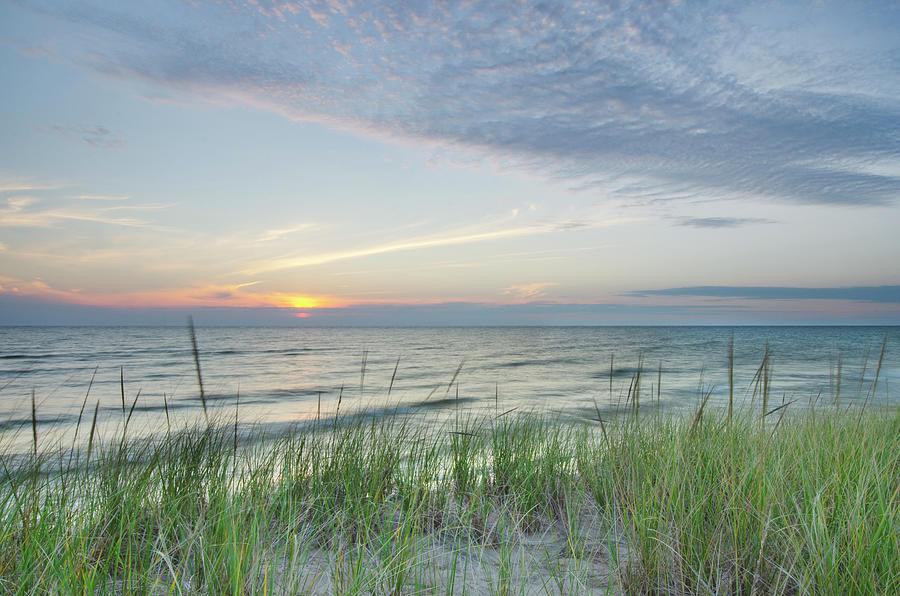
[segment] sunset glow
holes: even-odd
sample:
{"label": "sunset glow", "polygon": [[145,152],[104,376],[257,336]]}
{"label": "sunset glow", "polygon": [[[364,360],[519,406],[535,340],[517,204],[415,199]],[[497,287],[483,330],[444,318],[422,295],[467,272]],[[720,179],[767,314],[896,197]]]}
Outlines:
{"label": "sunset glow", "polygon": [[273,301],[274,305],[299,309],[334,308],[342,306],[342,303],[334,299],[325,297],[303,296],[292,296],[282,297],[278,296]]}
{"label": "sunset glow", "polygon": [[0,66],[4,83],[0,145],[0,324],[39,324],[46,318],[73,323],[88,318],[182,323],[186,316],[207,312],[221,324],[450,324],[474,320],[512,324],[720,323],[724,321],[795,323],[900,323],[900,205],[900,78],[896,66],[900,12],[889,3],[787,2],[748,4],[530,2],[510,6],[488,2],[396,7],[394,3],[161,2],[149,4],[86,0],[77,4],[27,1],[0,3]]}

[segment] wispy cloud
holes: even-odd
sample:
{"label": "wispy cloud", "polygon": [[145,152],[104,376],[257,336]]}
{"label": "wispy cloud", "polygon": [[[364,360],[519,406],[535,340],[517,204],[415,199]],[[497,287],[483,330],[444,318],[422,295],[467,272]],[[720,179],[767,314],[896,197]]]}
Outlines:
{"label": "wispy cloud", "polygon": [[124,138],[121,132],[111,130],[102,125],[82,126],[72,126],[54,125],[49,128],[54,132],[63,136],[77,138],[93,147],[108,149],[115,148],[119,148],[125,146]]}
{"label": "wispy cloud", "polygon": [[512,296],[519,301],[533,301],[546,295],[545,289],[558,285],[556,282],[535,282],[533,283],[511,285],[504,290],[504,294]]}
{"label": "wispy cloud", "polygon": [[4,294],[9,295],[31,297],[38,296],[51,299],[69,302],[78,302],[72,298],[77,298],[77,293],[58,290],[39,278],[27,280],[0,275],[0,295]]}
{"label": "wispy cloud", "polygon": [[34,191],[59,189],[59,185],[32,182],[27,180],[7,179],[0,177],[0,193],[4,194],[11,193],[25,193]]}
{"label": "wispy cloud", "polygon": [[455,233],[414,238],[407,240],[371,246],[352,250],[331,252],[312,255],[290,256],[272,259],[241,272],[250,275],[289,269],[312,266],[400,251],[481,242],[547,232],[550,228],[543,226],[533,225],[529,226],[481,231],[459,231]]}
{"label": "wispy cloud", "polygon": [[92,207],[50,206],[43,208],[38,207],[41,201],[37,197],[16,195],[6,198],[6,207],[0,207],[0,227],[45,228],[66,221],[86,222],[129,227],[149,227],[150,223],[140,219],[114,215],[117,211],[139,211],[163,209],[165,205],[116,205],[104,207]]}
{"label": "wispy cloud", "polygon": [[[891,204],[900,194],[900,179],[894,168],[871,170],[865,163],[900,163],[900,80],[896,77],[900,12],[889,3],[865,7],[847,3],[828,3],[802,8],[794,2],[762,7],[740,3],[548,3],[536,0],[514,3],[479,2],[398,6],[392,2],[293,5],[266,1],[182,5],[146,10],[129,3],[112,5],[87,0],[78,4],[41,2],[31,8],[90,30],[91,47],[72,47],[73,60],[111,76],[135,78],[220,101],[242,101],[286,115],[388,135],[423,138],[446,145],[480,149],[513,166],[567,178],[625,200],[669,200],[696,196],[769,197],[788,202],[863,205]],[[85,141],[106,144],[106,130],[85,128]],[[865,37],[848,34],[854,27],[866,29]]]}
{"label": "wispy cloud", "polygon": [[808,288],[796,287],[768,287],[700,286],[636,291],[626,295],[639,297],[652,296],[729,298],[772,300],[839,300],[862,301],[880,303],[900,304],[900,284],[880,286],[831,287]]}
{"label": "wispy cloud", "polygon": [[258,239],[259,242],[267,242],[277,240],[283,237],[301,232],[308,231],[314,228],[316,224],[308,223],[304,223],[288,227],[266,230]]}
{"label": "wispy cloud", "polygon": [[126,196],[92,195],[88,195],[82,194],[80,195],[69,195],[68,199],[69,198],[79,200],[102,201],[124,201],[129,200],[130,197]]}
{"label": "wispy cloud", "polygon": [[689,227],[702,228],[734,228],[757,224],[767,224],[776,223],[775,220],[764,218],[715,217],[683,217],[676,219],[677,225]]}

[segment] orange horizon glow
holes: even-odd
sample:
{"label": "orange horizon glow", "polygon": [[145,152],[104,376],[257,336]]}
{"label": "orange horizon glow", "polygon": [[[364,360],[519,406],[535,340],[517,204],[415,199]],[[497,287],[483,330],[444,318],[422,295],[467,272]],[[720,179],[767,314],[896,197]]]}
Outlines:
{"label": "orange horizon glow", "polygon": [[[304,310],[335,309],[367,305],[420,306],[462,302],[501,306],[529,302],[522,297],[505,294],[499,299],[483,296],[462,296],[456,295],[426,298],[415,298],[399,296],[391,298],[360,296],[339,297],[332,294],[279,292],[258,291],[262,282],[254,281],[237,284],[211,284],[199,286],[116,293],[92,292],[79,289],[58,289],[38,280],[14,280],[0,277],[0,294],[13,295],[75,305],[114,308],[181,308],[204,307],[245,308],[274,308]],[[595,304],[610,301],[608,296],[586,300],[582,298],[568,298],[565,303]],[[536,296],[530,302],[556,303],[561,301],[544,296]]]}
{"label": "orange horizon glow", "polygon": [[349,302],[330,295],[306,294],[264,293],[248,291],[243,289],[257,284],[253,283],[227,286],[213,285],[198,287],[154,290],[142,292],[106,293],[91,293],[78,290],[59,290],[39,282],[0,285],[0,294],[33,298],[75,305],[118,308],[175,308],[198,307],[266,308],[306,309],[347,307]]}
{"label": "orange horizon glow", "polygon": [[[456,296],[441,298],[407,300],[341,298],[331,295],[253,292],[260,285],[254,282],[228,286],[221,285],[113,294],[83,292],[78,290],[59,290],[41,281],[10,283],[11,279],[0,277],[0,295],[14,296],[45,301],[49,304],[65,304],[105,308],[136,309],[146,308],[165,309],[215,308],[276,309],[283,310],[289,316],[304,320],[319,320],[323,315],[327,321],[332,313],[315,312],[325,309],[357,309],[372,306],[410,307],[459,303],[488,307],[528,303],[520,300],[486,300],[477,296],[466,300]],[[607,294],[590,300],[569,298],[565,301],[543,299],[533,300],[530,304],[625,304],[661,307],[691,307],[701,310],[706,307],[726,305],[747,315],[766,314],[779,320],[796,313],[820,316],[851,316],[855,314],[897,316],[897,304],[823,299],[769,300],[696,296],[658,296],[630,297],[626,295]]]}
{"label": "orange horizon glow", "polygon": [[272,294],[266,297],[275,306],[289,308],[304,309],[327,308],[337,308],[345,305],[345,303],[331,296],[311,295]]}
{"label": "orange horizon glow", "polygon": [[[248,291],[243,289],[257,284],[222,285],[116,293],[90,293],[77,290],[59,290],[42,283],[23,284],[0,286],[0,294],[13,295],[75,305],[114,308],[180,308],[203,307],[246,308],[276,308],[301,310],[336,309],[368,305],[401,306],[425,306],[460,302],[499,306],[538,302],[550,305],[561,301],[540,297],[529,301],[521,298],[506,296],[498,300],[479,296],[467,297],[453,296],[429,298],[343,298],[332,295],[319,294],[267,293]],[[611,301],[609,296],[590,300],[573,298],[563,302],[567,304],[597,304]],[[297,313],[302,319],[310,313]]]}

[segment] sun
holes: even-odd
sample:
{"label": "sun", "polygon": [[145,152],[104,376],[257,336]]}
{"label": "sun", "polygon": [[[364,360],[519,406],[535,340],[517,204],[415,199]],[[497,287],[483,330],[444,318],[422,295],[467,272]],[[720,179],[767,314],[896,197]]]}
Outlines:
{"label": "sun", "polygon": [[310,296],[298,295],[300,296],[288,296],[286,300],[287,304],[291,307],[300,309],[313,308],[318,308],[323,306],[323,301],[322,299]]}
{"label": "sun", "polygon": [[331,308],[342,306],[341,301],[330,296],[324,295],[292,294],[276,294],[271,297],[272,302],[276,305],[283,308],[304,309]]}
{"label": "sun", "polygon": [[345,305],[342,301],[332,296],[326,295],[282,293],[264,295],[265,301],[269,304],[281,308],[298,309],[302,310],[309,309],[337,308]]}

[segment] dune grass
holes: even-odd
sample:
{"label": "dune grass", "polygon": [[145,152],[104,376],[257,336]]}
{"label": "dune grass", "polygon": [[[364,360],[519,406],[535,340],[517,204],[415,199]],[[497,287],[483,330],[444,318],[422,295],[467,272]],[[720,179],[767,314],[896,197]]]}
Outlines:
{"label": "dune grass", "polygon": [[72,441],[40,446],[32,399],[33,447],[28,454],[0,448],[0,594],[635,594],[900,594],[900,410],[872,407],[881,358],[868,394],[841,404],[839,388],[827,407],[813,399],[800,413],[769,404],[769,351],[754,378],[753,411],[735,407],[730,389],[727,410],[707,409],[710,392],[701,391],[697,412],[687,416],[640,411],[640,372],[628,391],[630,405],[607,419],[575,420],[507,412],[483,418],[461,416],[441,427],[422,425],[407,417],[336,413],[302,429],[270,437],[258,426],[239,432],[236,416],[212,413],[198,426],[174,430],[152,439],[131,436],[124,396],[120,432],[100,436],[95,409],[87,432],[86,397]]}
{"label": "dune grass", "polygon": [[179,594],[400,593],[736,593],[745,594],[900,593],[900,414],[876,409],[856,415],[845,411],[809,409],[774,426],[749,415],[706,414],[702,419],[655,417],[606,421],[603,434],[598,424],[576,424],[527,415],[464,421],[451,429],[423,430],[395,418],[357,417],[272,439],[237,435],[226,422],[173,433],[158,441],[95,440],[90,455],[85,449],[3,458],[0,487],[0,590],[4,593],[175,593]]}

